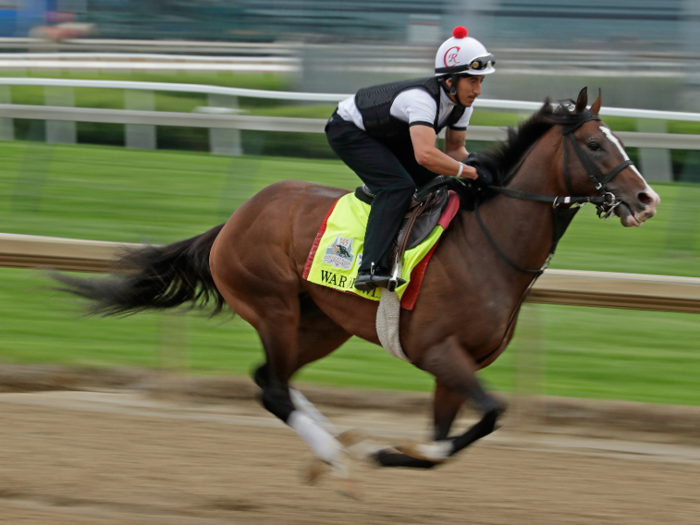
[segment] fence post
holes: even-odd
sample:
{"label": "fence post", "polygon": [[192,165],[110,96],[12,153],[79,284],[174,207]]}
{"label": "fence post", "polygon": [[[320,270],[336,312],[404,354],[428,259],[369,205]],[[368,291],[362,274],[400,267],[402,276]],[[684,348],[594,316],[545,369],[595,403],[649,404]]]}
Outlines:
{"label": "fence post", "polygon": [[51,163],[54,147],[44,143],[45,128],[40,120],[32,120],[28,131],[20,165],[18,169],[11,197],[12,208],[13,212],[35,213],[40,210],[41,200]]}
{"label": "fence post", "polygon": [[515,400],[514,415],[515,423],[513,427],[522,435],[531,434],[542,422],[545,408],[543,398],[545,377],[544,370],[544,349],[545,341],[543,333],[542,308],[539,304],[527,303],[522,306],[519,315],[518,329],[516,333],[517,343],[515,354]]}
{"label": "fence post", "polygon": [[[673,175],[670,151],[666,149],[654,148],[639,148],[640,161],[642,174],[648,181],[657,182],[673,182]],[[667,133],[667,125],[665,121],[660,120],[638,119],[638,131],[642,132]]]}
{"label": "fence post", "polygon": [[[6,141],[10,141],[14,140],[14,122],[12,118],[2,117],[4,118],[0,118],[0,140]],[[0,103],[5,104],[11,104],[11,93],[10,86],[0,85]]]}
{"label": "fence post", "polygon": [[160,337],[157,347],[159,362],[159,380],[158,389],[162,397],[177,400],[186,401],[188,396],[188,386],[191,376],[188,343],[188,319],[182,315],[162,313],[159,317],[159,327]]}
{"label": "fence post", "polygon": [[[216,155],[239,156],[243,154],[241,143],[241,131],[236,129],[209,128],[209,133],[210,153]],[[238,112],[238,99],[234,96],[215,94],[208,94],[208,103],[210,108],[224,108],[229,110],[233,113]]]}
{"label": "fence post", "polygon": [[[77,140],[77,131],[76,122],[68,121],[54,121],[48,120],[46,123],[46,142],[56,144],[60,143],[67,144],[76,144]],[[75,107],[75,99],[74,88],[70,87],[56,86],[47,86],[44,88],[45,100],[45,104],[49,106],[56,106]]]}
{"label": "fence post", "polygon": [[679,177],[679,183],[685,183],[677,186],[678,193],[672,208],[666,211],[668,218],[668,223],[666,229],[666,257],[681,258],[692,258],[696,250],[695,243],[700,215],[700,205],[697,201],[697,191],[688,184],[693,182],[700,160],[700,151],[689,151],[686,156],[685,165]]}
{"label": "fence post", "polygon": [[[127,148],[144,149],[157,149],[156,130],[156,126],[152,125],[136,124],[125,124],[125,144]],[[136,110],[151,111],[155,110],[155,96],[153,91],[143,90],[134,90],[126,89],[124,92],[124,101],[125,109],[132,110]]]}

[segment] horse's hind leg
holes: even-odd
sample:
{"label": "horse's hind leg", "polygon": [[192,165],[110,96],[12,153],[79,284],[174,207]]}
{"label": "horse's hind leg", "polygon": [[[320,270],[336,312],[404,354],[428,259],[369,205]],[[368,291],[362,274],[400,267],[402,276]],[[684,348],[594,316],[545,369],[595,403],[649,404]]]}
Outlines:
{"label": "horse's hind leg", "polygon": [[[303,293],[299,295],[300,315],[297,330],[297,345],[296,358],[294,365],[290,364],[287,373],[287,379],[304,366],[326,356],[338,348],[352,336],[322,311],[307,293]],[[300,392],[290,388],[292,401],[297,408],[315,414],[319,421],[327,421]],[[270,363],[265,363],[254,372],[254,380],[259,387],[264,389],[268,379]]]}
{"label": "horse's hind leg", "polygon": [[[291,397],[288,382],[298,367],[298,334],[300,325],[301,311],[297,276],[291,273],[287,279],[279,279],[274,282],[263,279],[255,279],[255,286],[251,285],[252,277],[243,278],[245,271],[233,271],[224,264],[225,254],[213,251],[210,260],[212,274],[218,289],[231,308],[255,328],[261,340],[266,355],[266,365],[256,373],[256,381],[262,387],[261,402],[266,409],[288,425],[309,445],[320,458],[331,464],[341,463],[344,454],[343,447],[335,437],[305,413],[296,409]],[[220,264],[223,270],[217,271]]]}
{"label": "horse's hind leg", "polygon": [[323,461],[338,466],[344,453],[342,445],[332,434],[336,432],[332,425],[300,392],[289,387],[289,381],[294,373],[304,365],[327,355],[346,341],[351,336],[325,315],[307,295],[303,294],[296,298],[295,308],[281,308],[273,317],[274,323],[258,323],[258,330],[266,352],[267,362],[255,371],[254,379],[262,391],[261,399],[265,408],[290,426],[314,451]]}
{"label": "horse's hind leg", "polygon": [[[352,336],[321,311],[309,296],[302,294],[300,298],[300,317],[297,334],[297,355],[296,364],[293,368],[294,372],[309,363],[324,357],[336,349]],[[342,456],[331,460],[319,453],[316,446],[303,433],[304,429],[298,430],[299,421],[304,421],[306,427],[313,428],[312,422],[332,435],[338,434],[338,430],[303,394],[294,388],[288,387],[289,399],[294,408],[286,422],[316,451],[317,459],[309,464],[306,471],[306,482],[313,483],[328,469],[323,463],[330,463],[339,477],[335,477],[333,482],[338,490],[352,497],[360,497],[360,491],[353,480],[349,478],[346,464]],[[265,363],[254,372],[254,380],[263,390],[263,403],[271,388],[270,381],[271,367],[270,363]],[[356,431],[350,431],[335,436],[342,446],[341,456],[345,453],[345,447],[350,447],[349,451],[353,451],[353,446],[364,437]]]}

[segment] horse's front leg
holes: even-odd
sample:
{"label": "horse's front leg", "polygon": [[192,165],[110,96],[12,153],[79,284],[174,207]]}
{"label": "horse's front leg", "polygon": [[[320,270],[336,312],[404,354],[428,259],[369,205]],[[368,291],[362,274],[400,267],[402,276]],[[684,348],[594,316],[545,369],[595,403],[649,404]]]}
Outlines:
{"label": "horse's front leg", "polygon": [[460,409],[466,400],[447,387],[438,380],[436,380],[436,384],[433,401],[434,440],[438,441],[447,439],[453,423]]}
{"label": "horse's front leg", "polygon": [[[375,459],[384,466],[401,466],[419,468],[429,468],[447,459],[477,440],[493,432],[497,419],[504,410],[503,406],[482,387],[475,374],[477,368],[473,359],[464,351],[455,338],[451,337],[427,350],[419,361],[414,363],[420,368],[434,375],[437,381],[434,418],[435,428],[435,441],[429,444],[411,443],[395,447],[401,454],[384,450],[375,454]],[[449,431],[461,404],[467,399],[471,400],[477,409],[483,414],[481,420],[462,434],[448,439]]]}
{"label": "horse's front leg", "polygon": [[[434,439],[438,441],[447,439],[454,420],[465,400],[437,380],[434,394],[433,405],[434,431]],[[413,457],[398,451],[394,446],[376,451],[373,455],[374,460],[383,466],[419,468],[429,469],[439,464],[443,461],[438,461]],[[399,449],[408,448],[398,446]]]}
{"label": "horse's front leg", "polygon": [[[455,337],[450,337],[443,342],[428,349],[416,366],[434,375],[439,383],[446,391],[442,394],[442,398],[447,400],[449,405],[445,410],[443,421],[439,421],[436,413],[436,431],[438,440],[431,444],[419,445],[410,450],[403,450],[411,455],[430,460],[440,460],[450,457],[479,439],[493,432],[497,419],[503,412],[505,407],[485,390],[476,376],[477,365],[474,360],[461,346]],[[458,398],[467,399],[483,414],[481,420],[462,434],[451,438],[446,438],[449,431],[448,418],[453,419],[457,412],[453,412]]]}

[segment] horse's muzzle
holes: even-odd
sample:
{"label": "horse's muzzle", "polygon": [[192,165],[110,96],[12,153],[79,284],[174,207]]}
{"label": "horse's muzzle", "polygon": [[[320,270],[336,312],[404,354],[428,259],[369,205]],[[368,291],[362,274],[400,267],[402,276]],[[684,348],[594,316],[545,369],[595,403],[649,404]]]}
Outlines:
{"label": "horse's muzzle", "polygon": [[615,213],[620,217],[622,225],[626,227],[636,227],[640,226],[647,220],[653,217],[656,213],[657,206],[660,202],[660,197],[653,189],[647,186],[644,190],[638,193],[636,197],[636,202],[628,202],[623,200],[615,209]]}

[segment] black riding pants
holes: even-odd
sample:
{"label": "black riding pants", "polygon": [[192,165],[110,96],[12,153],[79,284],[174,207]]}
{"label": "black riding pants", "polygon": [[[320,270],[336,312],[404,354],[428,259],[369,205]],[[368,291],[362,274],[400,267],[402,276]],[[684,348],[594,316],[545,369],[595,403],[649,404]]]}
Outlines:
{"label": "black riding pants", "polygon": [[426,184],[432,177],[423,176],[415,180],[393,151],[386,145],[370,136],[351,122],[347,122],[334,113],[326,126],[326,137],[332,149],[360,178],[376,196],[372,205],[367,227],[361,271],[369,271],[373,262],[377,266],[388,269],[391,267],[391,244],[397,233],[417,185]]}

